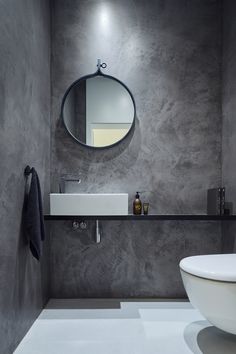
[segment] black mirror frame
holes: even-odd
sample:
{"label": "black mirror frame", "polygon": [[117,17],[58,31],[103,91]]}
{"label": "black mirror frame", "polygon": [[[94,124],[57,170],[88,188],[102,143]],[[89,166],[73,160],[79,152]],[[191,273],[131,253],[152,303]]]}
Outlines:
{"label": "black mirror frame", "polygon": [[[110,148],[115,146],[121,143],[123,140],[127,138],[127,137],[134,128],[135,124],[136,116],[136,106],[134,98],[132,93],[130,90],[123,82],[116,78],[112,76],[104,74],[101,70],[101,66],[103,68],[107,67],[105,63],[102,63],[104,64],[98,65],[98,69],[95,73],[87,75],[86,75],[78,79],[71,84],[66,91],[63,97],[61,106],[60,115],[61,118],[64,126],[69,135],[79,144],[85,147],[92,149],[96,149],[100,150]],[[124,137],[116,142],[110,145],[99,147],[94,146],[85,144],[74,136],[69,130],[66,125],[63,112],[66,99],[70,91],[74,86],[80,82],[90,78],[96,77],[97,76],[103,76],[103,77],[111,79],[117,82],[123,86],[128,92],[129,93],[133,103],[134,109],[134,114],[133,121],[129,130],[124,136]]]}

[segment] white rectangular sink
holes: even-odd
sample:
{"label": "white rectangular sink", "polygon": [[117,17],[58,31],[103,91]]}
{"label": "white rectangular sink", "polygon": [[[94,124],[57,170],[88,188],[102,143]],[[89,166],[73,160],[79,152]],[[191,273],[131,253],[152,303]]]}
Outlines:
{"label": "white rectangular sink", "polygon": [[66,193],[50,193],[50,214],[53,215],[112,215],[128,215],[128,194],[126,193],[97,194],[81,193],[70,194]]}

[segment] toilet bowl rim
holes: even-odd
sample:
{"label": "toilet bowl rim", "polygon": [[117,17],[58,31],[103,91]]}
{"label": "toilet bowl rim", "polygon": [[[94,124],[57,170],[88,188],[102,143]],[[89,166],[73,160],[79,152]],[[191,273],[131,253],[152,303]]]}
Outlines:
{"label": "toilet bowl rim", "polygon": [[223,282],[236,283],[236,254],[211,254],[207,255],[200,255],[187,257],[182,259],[179,264],[180,268],[187,273],[201,278],[206,279]]}
{"label": "toilet bowl rim", "polygon": [[191,273],[184,270],[180,267],[181,274],[182,273],[183,273],[189,276],[191,276],[195,278],[202,279],[200,280],[208,281],[214,283],[220,283],[231,284],[235,284],[236,286],[236,281],[222,280],[215,279],[209,278],[202,276]]}

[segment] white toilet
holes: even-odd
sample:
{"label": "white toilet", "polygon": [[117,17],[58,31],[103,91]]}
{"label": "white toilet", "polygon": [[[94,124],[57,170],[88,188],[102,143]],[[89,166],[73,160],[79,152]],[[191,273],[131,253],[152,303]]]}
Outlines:
{"label": "white toilet", "polygon": [[236,334],[236,254],[219,254],[215,255],[209,255],[195,256],[184,258],[180,263],[180,269],[185,289],[192,305],[197,308],[208,321],[215,326],[229,333]]}

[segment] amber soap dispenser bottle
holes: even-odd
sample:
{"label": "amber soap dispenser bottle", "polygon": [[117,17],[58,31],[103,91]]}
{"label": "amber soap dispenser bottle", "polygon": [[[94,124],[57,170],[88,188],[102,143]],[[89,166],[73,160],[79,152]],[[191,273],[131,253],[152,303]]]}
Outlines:
{"label": "amber soap dispenser bottle", "polygon": [[136,192],[135,201],[134,199],[133,206],[133,214],[136,215],[141,215],[142,211],[142,203],[140,199],[139,192]]}

